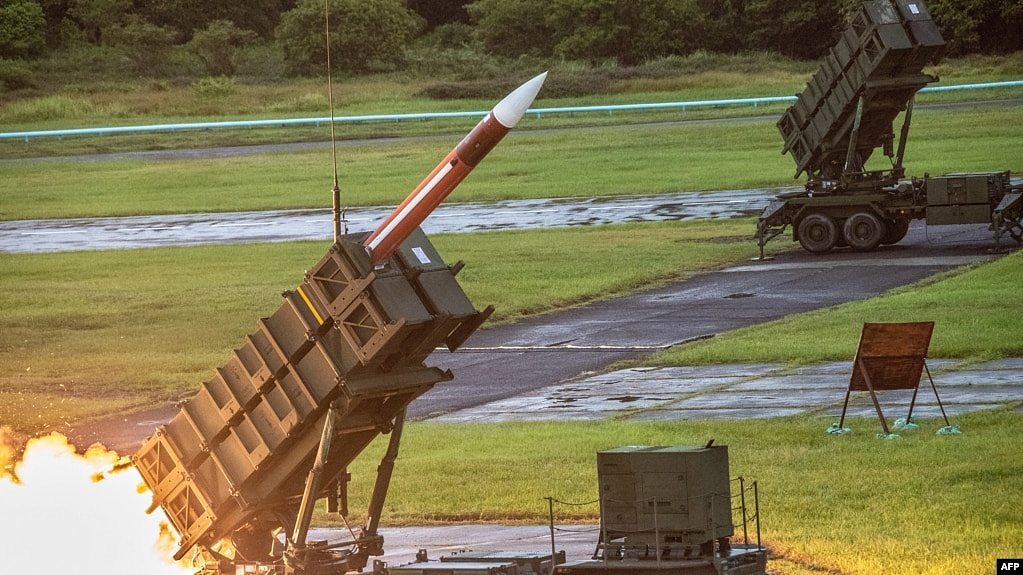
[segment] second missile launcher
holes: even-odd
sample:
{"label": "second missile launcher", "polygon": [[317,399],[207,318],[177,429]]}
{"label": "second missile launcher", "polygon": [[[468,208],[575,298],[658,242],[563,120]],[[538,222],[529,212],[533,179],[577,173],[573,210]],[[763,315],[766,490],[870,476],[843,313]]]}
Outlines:
{"label": "second missile launcher", "polygon": [[[987,223],[998,241],[1005,235],[1023,243],[1023,182],[1006,172],[958,173],[937,177],[907,178],[903,163],[916,92],[938,78],[922,72],[926,64],[938,62],[944,53],[945,42],[922,0],[873,0],[864,2],[795,103],[783,115],[777,124],[784,143],[782,152],[790,154],[796,165],[796,177],[805,172],[808,177],[804,191],[782,194],[760,214],[757,233],[762,259],[766,242],[792,227],[792,239],[809,252],[824,253],[845,245],[856,251],[870,251],[882,245],[896,244],[904,238],[913,219],[925,219],[928,225]],[[890,161],[890,167],[868,169],[868,163],[879,148]],[[902,120],[897,147],[894,123],[901,114]]]}

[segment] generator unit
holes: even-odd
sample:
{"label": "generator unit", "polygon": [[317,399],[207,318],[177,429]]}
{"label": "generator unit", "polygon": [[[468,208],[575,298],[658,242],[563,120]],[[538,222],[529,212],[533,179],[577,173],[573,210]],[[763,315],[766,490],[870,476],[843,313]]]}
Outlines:
{"label": "generator unit", "polygon": [[[600,517],[599,539],[594,556],[590,560],[570,562],[555,567],[555,573],[561,575],[625,574],[706,575],[762,575],[766,569],[766,550],[759,544],[759,509],[756,483],[747,486],[743,479],[730,480],[727,446],[713,446],[712,442],[703,447],[629,446],[597,452]],[[741,541],[732,542],[737,523],[742,528]],[[756,541],[750,541],[750,525],[756,526]]]}
{"label": "generator unit", "polygon": [[726,539],[733,535],[727,447],[692,448],[678,447],[641,447],[629,446],[598,452],[597,457],[598,483],[600,491],[602,526],[608,540],[622,539],[625,548],[651,547],[657,544],[655,537],[660,537],[663,544],[669,542],[690,546],[712,546],[714,541]]}

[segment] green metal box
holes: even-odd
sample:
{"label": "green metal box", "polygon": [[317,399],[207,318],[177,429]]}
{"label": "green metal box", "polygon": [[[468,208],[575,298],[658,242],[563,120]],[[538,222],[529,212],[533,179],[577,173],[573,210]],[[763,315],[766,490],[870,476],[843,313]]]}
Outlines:
{"label": "green metal box", "polygon": [[931,206],[926,207],[926,217],[928,225],[976,224],[992,222],[992,206],[986,205],[965,205]]}
{"label": "green metal box", "polygon": [[1004,184],[1004,177],[1002,173],[976,173],[974,174],[949,174],[939,177],[927,178],[925,182],[927,193],[928,206],[979,204],[990,204]]}
{"label": "green metal box", "polygon": [[608,534],[608,541],[623,536],[631,543],[648,542],[651,546],[668,535],[674,542],[696,545],[733,534],[727,446],[703,448],[630,446],[597,452],[599,494],[601,499],[602,525]]}

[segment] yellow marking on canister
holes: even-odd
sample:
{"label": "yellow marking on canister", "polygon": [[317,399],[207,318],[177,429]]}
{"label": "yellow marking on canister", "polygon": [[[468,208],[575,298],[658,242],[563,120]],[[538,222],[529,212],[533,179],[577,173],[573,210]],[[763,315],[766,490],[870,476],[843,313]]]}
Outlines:
{"label": "yellow marking on canister", "polygon": [[310,300],[304,292],[301,286],[296,289],[300,295],[302,299],[306,304],[320,325],[321,325],[325,322],[315,308]]}

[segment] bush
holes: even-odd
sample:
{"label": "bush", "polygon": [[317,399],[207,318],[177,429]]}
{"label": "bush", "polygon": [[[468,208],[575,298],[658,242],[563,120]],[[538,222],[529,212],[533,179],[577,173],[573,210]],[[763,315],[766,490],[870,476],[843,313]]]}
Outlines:
{"label": "bush", "polygon": [[198,96],[209,98],[217,98],[230,95],[236,92],[236,85],[232,78],[222,76],[220,77],[210,77],[202,78],[192,83],[192,89]]}
{"label": "bush", "polygon": [[467,24],[459,22],[454,22],[438,26],[428,33],[418,39],[416,43],[426,46],[443,49],[453,48],[454,49],[475,47],[477,43],[473,32],[473,28]]}
{"label": "bush", "polygon": [[[329,13],[331,28],[331,60],[334,67],[344,71],[357,73],[369,71],[394,69],[402,63],[406,47],[423,25],[423,21],[405,7],[401,0],[329,0]],[[284,52],[285,60],[293,73],[316,73],[324,69],[326,59],[324,21],[324,5],[322,0],[299,0],[295,8],[284,14],[277,30],[277,38]]]}
{"label": "bush", "polygon": [[233,75],[236,69],[234,59],[237,48],[254,42],[258,37],[255,32],[248,30],[241,30],[228,20],[214,20],[205,27],[194,34],[188,45],[189,49],[195,53],[204,63],[209,74],[227,76]]}
{"label": "bush", "polygon": [[133,63],[135,71],[140,74],[151,75],[158,75],[163,72],[167,63],[167,57],[173,44],[176,33],[172,28],[155,25],[138,16],[132,15],[127,18],[124,24],[110,29],[106,35],[112,45],[122,48],[129,60]]}
{"label": "bush", "polygon": [[408,51],[406,55],[406,65],[409,70],[425,76],[454,76],[461,80],[473,80],[494,78],[502,75],[505,71],[505,66],[495,57],[470,48],[440,48],[427,45],[421,45]]}
{"label": "bush", "polygon": [[[464,99],[473,99],[496,100],[506,95],[529,77],[526,73],[496,79],[438,83],[427,86],[420,91],[419,95],[430,98],[443,100]],[[545,98],[559,98],[606,94],[610,92],[612,77],[603,70],[595,69],[569,72],[552,72],[546,81],[541,95]]]}
{"label": "bush", "polygon": [[67,119],[72,118],[76,119],[88,116],[96,112],[96,108],[88,99],[78,96],[63,94],[14,102],[5,108],[0,115],[0,120],[7,122],[29,122]]}
{"label": "bush", "polygon": [[24,62],[16,60],[9,60],[0,58],[0,90],[11,91],[25,89],[36,88],[37,86],[32,70]]}
{"label": "bush", "polygon": [[135,77],[126,64],[126,57],[123,50],[110,46],[99,46],[83,43],[53,51],[44,59],[37,61],[34,65],[41,75],[60,77],[63,82],[70,80],[93,80],[99,78],[106,80],[125,79]]}
{"label": "bush", "polygon": [[236,74],[240,76],[263,79],[276,79],[285,75],[287,71],[282,50],[276,43],[269,42],[249,45],[241,47],[235,52]]}
{"label": "bush", "polygon": [[67,14],[79,25],[82,31],[93,43],[100,44],[103,40],[104,33],[109,29],[122,23],[125,15],[131,7],[131,0],[75,0],[71,5]]}
{"label": "bush", "polygon": [[521,55],[547,56],[553,53],[557,37],[556,31],[548,22],[548,13],[554,3],[548,0],[478,0],[466,7],[475,23],[475,31],[486,50],[491,53],[503,56],[514,57]]}
{"label": "bush", "polygon": [[0,2],[0,57],[31,57],[42,53],[46,45],[46,23],[42,8],[39,2],[23,0]]}

